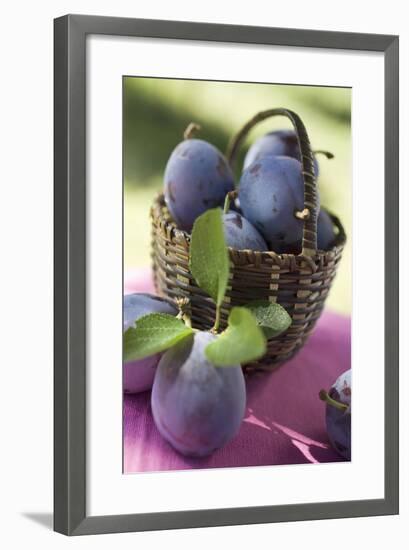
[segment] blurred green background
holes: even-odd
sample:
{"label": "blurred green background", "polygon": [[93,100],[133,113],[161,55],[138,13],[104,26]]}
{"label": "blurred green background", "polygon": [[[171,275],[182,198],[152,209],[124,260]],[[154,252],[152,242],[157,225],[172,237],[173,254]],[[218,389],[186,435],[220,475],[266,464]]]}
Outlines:
{"label": "blurred green background", "polygon": [[[230,138],[250,118],[259,111],[276,107],[286,107],[298,113],[306,126],[313,148],[331,151],[336,156],[331,161],[319,156],[320,173],[319,180],[321,203],[340,218],[347,232],[348,240],[337,277],[327,302],[331,309],[350,314],[351,302],[351,140],[351,90],[344,88],[180,80],[127,77],[124,81],[124,106],[123,117],[124,145],[124,257],[125,269],[150,266],[150,231],[149,210],[154,196],[162,187],[162,178],[167,160],[173,149],[183,138],[183,132],[189,122],[194,121],[201,125],[200,137],[212,143],[224,152]],[[253,129],[241,154],[238,164],[237,182],[245,151],[258,136],[274,129],[291,127],[291,123],[282,116],[266,120]]]}

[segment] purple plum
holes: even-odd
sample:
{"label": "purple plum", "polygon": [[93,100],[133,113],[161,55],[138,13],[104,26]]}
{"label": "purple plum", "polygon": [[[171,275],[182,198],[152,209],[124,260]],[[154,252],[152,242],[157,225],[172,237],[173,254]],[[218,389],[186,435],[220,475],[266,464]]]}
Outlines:
{"label": "purple plum", "polygon": [[[335,238],[334,225],[328,213],[324,209],[320,209],[317,222],[317,249],[324,251],[329,251],[334,242]],[[275,245],[275,250],[277,253],[296,254],[300,254],[302,249],[302,239],[294,243],[283,243]]]}
{"label": "purple plum", "polygon": [[318,249],[326,251],[330,249],[335,239],[334,225],[328,213],[323,209],[321,209],[318,217],[317,224],[317,245]]}
{"label": "purple plum", "polygon": [[[243,169],[244,169],[254,162],[259,160],[264,157],[269,156],[286,156],[301,161],[301,154],[297,136],[295,131],[291,129],[284,129],[271,132],[257,139],[247,152],[244,161]],[[315,174],[318,178],[318,173],[319,169],[317,161],[314,156],[314,162]]]}
{"label": "purple plum", "polygon": [[240,181],[239,192],[240,207],[245,218],[258,229],[273,251],[280,253],[284,252],[302,240],[303,222],[295,216],[295,212],[304,210],[304,184],[302,174],[302,168],[300,162],[290,157],[270,156],[254,162],[244,170]]}
{"label": "purple plum", "polygon": [[[123,296],[123,328],[124,332],[136,322],[142,316],[152,313],[166,313],[172,315],[177,315],[178,311],[174,304],[162,298],[148,294],[136,293]],[[156,369],[162,354],[156,354],[145,358],[124,363],[123,368],[123,385],[125,393],[137,393],[151,389],[153,382]]]}
{"label": "purple plum", "polygon": [[239,213],[234,211],[229,211],[223,215],[224,232],[227,246],[240,250],[246,250],[265,251],[269,249],[264,239],[255,227]]}
{"label": "purple plum", "polygon": [[161,435],[178,451],[183,455],[199,457],[206,456],[221,447],[234,437],[238,432],[245,413],[246,397],[244,376],[240,365],[225,367],[216,367],[208,361],[205,355],[205,348],[216,336],[207,332],[197,332],[195,335],[182,341],[165,353],[159,363],[152,388],[151,403],[154,421]]}
{"label": "purple plum", "polygon": [[172,153],[167,163],[164,176],[164,192],[166,204],[171,215],[180,229],[191,231],[195,219],[208,209],[223,205],[226,194],[234,189],[234,180],[232,172],[224,156],[212,145],[205,141],[197,139],[186,139],[177,146]]}
{"label": "purple plum", "polygon": [[328,436],[332,446],[344,459],[351,460],[351,369],[341,374],[332,386],[328,393],[323,390],[320,393],[320,398],[326,402],[326,423]]}

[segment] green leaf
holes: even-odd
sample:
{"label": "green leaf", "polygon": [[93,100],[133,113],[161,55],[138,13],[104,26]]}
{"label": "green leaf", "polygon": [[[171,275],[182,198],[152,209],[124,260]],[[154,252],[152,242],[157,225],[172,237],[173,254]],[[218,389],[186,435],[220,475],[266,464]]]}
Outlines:
{"label": "green leaf", "polygon": [[247,303],[246,307],[251,310],[257,321],[258,325],[262,328],[267,339],[274,338],[286,330],[291,325],[292,321],[291,317],[283,307],[276,303],[272,303],[262,300]]}
{"label": "green leaf", "polygon": [[228,320],[228,327],[217,339],[206,347],[205,353],[208,360],[217,366],[231,366],[244,363],[258,359],[264,355],[266,351],[266,339],[253,314],[247,309],[243,307],[234,307],[231,311]]}
{"label": "green leaf", "polygon": [[152,313],[144,316],[137,320],[135,327],[131,327],[124,333],[124,361],[137,360],[165,350],[171,347],[181,340],[193,334],[193,329],[185,325],[183,321],[171,315],[160,313]]}
{"label": "green leaf", "polygon": [[219,207],[207,211],[197,218],[194,224],[191,237],[190,248],[190,269],[199,287],[212,297],[217,306],[221,305],[226,291],[229,274],[229,260],[228,251],[225,240],[222,218],[222,211]]}

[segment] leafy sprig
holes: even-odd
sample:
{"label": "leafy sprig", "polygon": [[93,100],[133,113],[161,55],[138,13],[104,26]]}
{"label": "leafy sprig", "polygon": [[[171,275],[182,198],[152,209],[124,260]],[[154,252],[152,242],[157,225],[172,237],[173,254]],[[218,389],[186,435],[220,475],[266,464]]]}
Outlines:
{"label": "leafy sprig", "polygon": [[[287,312],[280,305],[266,301],[256,301],[244,306],[233,307],[230,312],[227,327],[217,338],[206,347],[205,354],[214,365],[221,367],[236,365],[259,359],[266,353],[267,339],[275,337],[287,329],[291,323],[291,319]],[[219,330],[221,309],[228,286],[230,267],[230,261],[223,228],[222,209],[216,208],[207,211],[196,219],[191,235],[189,264],[191,272],[199,287],[211,297],[216,306],[215,320],[212,332],[217,333]],[[142,317],[124,333],[124,361],[140,359],[164,351],[186,338],[192,337],[195,331],[180,318],[166,314],[154,313]]]}
{"label": "leafy sprig", "polygon": [[137,320],[134,327],[130,327],[125,333],[124,338],[124,361],[128,361],[140,359],[166,350],[173,346],[185,338],[193,335],[193,329],[189,327],[180,319],[168,314],[158,313],[152,313],[144,316]]}

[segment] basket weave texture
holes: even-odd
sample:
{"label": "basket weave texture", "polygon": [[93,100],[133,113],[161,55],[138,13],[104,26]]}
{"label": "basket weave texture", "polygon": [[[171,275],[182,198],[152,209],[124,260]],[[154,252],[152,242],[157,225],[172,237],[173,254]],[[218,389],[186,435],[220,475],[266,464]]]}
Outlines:
{"label": "basket weave texture", "polygon": [[[252,301],[263,299],[278,303],[284,307],[292,318],[292,323],[288,330],[276,338],[269,340],[267,353],[260,361],[246,365],[246,370],[274,368],[294,355],[304,344],[320,315],[333,280],[340,260],[345,239],[341,225],[337,218],[331,217],[339,230],[336,242],[330,251],[317,253],[316,257],[304,257],[300,255],[285,254],[279,255],[273,252],[241,251],[229,248],[231,264],[229,285],[221,311],[221,328],[225,328],[229,311],[233,305],[245,305]],[[164,202],[163,195],[159,195],[155,201],[151,210],[152,228],[152,254],[155,286],[158,294],[173,299],[183,297],[188,298],[192,327],[209,330],[214,324],[215,308],[213,301],[196,285],[189,268],[189,248],[190,236],[177,228],[171,219]]]}
{"label": "basket weave texture", "polygon": [[[225,328],[230,309],[234,306],[247,304],[255,300],[265,300],[278,303],[284,307],[292,318],[292,324],[284,333],[268,341],[267,352],[263,358],[243,366],[246,371],[274,369],[292,357],[304,344],[314,327],[321,313],[339,264],[346,238],[341,222],[334,215],[329,214],[336,228],[336,237],[331,249],[327,251],[316,250],[316,230],[318,205],[310,145],[303,126],[296,114],[286,110],[276,109],[259,114],[248,127],[263,119],[276,114],[290,115],[298,132],[303,159],[305,191],[305,204],[311,214],[304,223],[303,245],[301,254],[277,254],[271,251],[260,251],[228,249],[231,262],[229,285],[221,308],[220,329]],[[207,330],[213,327],[215,316],[215,305],[209,296],[196,285],[189,268],[189,251],[190,235],[176,227],[165,204],[164,198],[162,193],[156,197],[151,209],[152,233],[152,258],[155,288],[159,295],[172,299],[187,298],[189,314],[194,328]],[[231,149],[236,150],[244,132],[235,140]]]}

